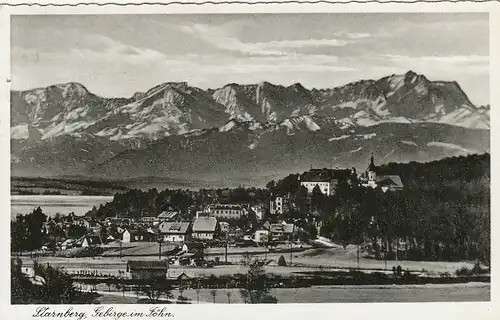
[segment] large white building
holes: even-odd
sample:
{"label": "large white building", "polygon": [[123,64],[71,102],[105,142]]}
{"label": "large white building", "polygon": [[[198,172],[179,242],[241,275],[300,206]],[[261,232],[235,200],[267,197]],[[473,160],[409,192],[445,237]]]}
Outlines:
{"label": "large white building", "polygon": [[334,194],[337,186],[340,180],[344,180],[349,183],[351,183],[351,180],[357,176],[354,169],[351,170],[347,169],[323,169],[312,169],[309,171],[304,173],[299,177],[300,181],[300,185],[306,188],[310,195],[317,186],[322,193],[329,196]]}
{"label": "large white building", "polygon": [[212,204],[207,207],[207,211],[209,215],[217,218],[230,219],[238,219],[248,214],[247,210],[244,206],[235,204]]}

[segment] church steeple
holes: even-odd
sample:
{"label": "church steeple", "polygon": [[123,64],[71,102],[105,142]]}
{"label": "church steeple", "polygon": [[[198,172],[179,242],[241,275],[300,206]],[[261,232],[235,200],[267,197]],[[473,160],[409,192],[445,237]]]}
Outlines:
{"label": "church steeple", "polygon": [[375,181],[376,179],[376,172],[377,168],[375,165],[374,161],[374,157],[373,152],[370,158],[370,162],[367,171],[368,176],[368,180]]}
{"label": "church steeple", "polygon": [[376,169],[376,167],[374,161],[374,154],[372,153],[370,158],[370,162],[368,167],[368,171],[375,171]]}

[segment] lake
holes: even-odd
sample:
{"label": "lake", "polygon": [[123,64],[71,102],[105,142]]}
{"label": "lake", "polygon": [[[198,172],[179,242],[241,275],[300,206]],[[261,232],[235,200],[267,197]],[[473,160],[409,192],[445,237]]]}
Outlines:
{"label": "lake", "polygon": [[32,212],[36,207],[40,206],[45,214],[49,216],[55,216],[56,213],[66,214],[73,212],[77,215],[83,215],[92,209],[93,205],[97,207],[102,204],[112,201],[113,197],[111,196],[78,196],[56,195],[11,195],[11,219],[15,219],[16,214],[26,214]]}

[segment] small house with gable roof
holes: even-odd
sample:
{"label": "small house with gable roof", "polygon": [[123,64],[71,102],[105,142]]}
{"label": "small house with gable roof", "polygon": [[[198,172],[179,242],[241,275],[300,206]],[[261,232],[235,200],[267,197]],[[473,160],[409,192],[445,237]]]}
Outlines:
{"label": "small house with gable roof", "polygon": [[169,222],[165,221],[160,223],[159,228],[159,232],[164,241],[173,242],[182,242],[186,241],[189,237],[191,232],[191,224],[188,222]]}
{"label": "small house with gable roof", "polygon": [[206,240],[210,240],[214,239],[214,235],[216,234],[218,226],[217,219],[214,217],[199,217],[193,222],[192,233],[192,237],[198,239]]}

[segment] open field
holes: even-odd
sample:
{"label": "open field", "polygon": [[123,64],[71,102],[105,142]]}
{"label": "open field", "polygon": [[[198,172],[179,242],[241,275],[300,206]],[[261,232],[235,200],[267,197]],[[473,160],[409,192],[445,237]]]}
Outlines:
{"label": "open field", "polygon": [[[277,288],[271,290],[271,294],[277,297],[279,303],[337,303],[360,302],[414,302],[475,301],[490,301],[490,285],[481,285],[474,286],[463,286],[459,285],[439,286],[430,285],[420,286],[379,286],[371,288],[352,286],[324,286],[305,288]],[[216,303],[228,303],[227,291],[231,292],[231,303],[244,303],[238,289],[221,289],[217,291],[216,299]],[[198,298],[202,301],[208,301],[213,303],[213,298],[208,289],[202,289]],[[196,290],[185,290],[182,295],[191,299],[196,304],[197,298]]]}
{"label": "open field", "polygon": [[[270,293],[278,299],[278,303],[345,303],[368,302],[459,302],[490,301],[490,285],[481,283],[471,283],[467,284],[439,285],[419,285],[361,286],[315,286],[307,288],[272,288]],[[124,304],[138,302],[135,293],[131,292],[122,293],[117,291],[107,292],[101,287],[99,301],[104,304],[109,303]],[[215,303],[229,304],[227,292],[230,292],[230,303],[235,304],[245,303],[238,289],[226,289],[222,288],[217,290],[215,298]],[[191,303],[213,303],[213,298],[209,289],[200,289],[199,295],[192,289],[183,291],[183,296],[191,299]],[[172,293],[176,299],[181,293],[173,289]]]}
{"label": "open field", "polygon": [[[67,264],[73,267],[91,265],[98,265],[108,269],[116,269],[118,265],[125,265],[127,260],[154,260],[158,259],[158,243],[122,243],[122,258],[119,258],[120,250],[118,246],[104,246],[105,251],[102,257],[88,258],[74,258],[68,259],[47,257],[42,259],[58,264]],[[357,268],[357,255],[355,246],[347,246],[346,251],[342,247],[320,248],[312,248],[306,244],[301,247],[294,244],[292,256],[292,263],[296,267],[314,268]],[[458,262],[412,261],[387,261],[365,258],[361,254],[359,264],[361,269],[382,270],[392,270],[392,267],[400,265],[404,270],[408,269],[414,272],[424,272],[430,275],[435,275],[446,272],[453,274],[458,269],[463,267],[472,268],[475,263],[466,261]],[[266,253],[266,248],[261,247],[239,248],[229,246],[227,260],[235,264],[239,264],[247,252],[254,258],[277,262],[282,254],[287,264],[290,260],[290,251],[288,246],[282,245]],[[225,248],[206,248],[205,255],[208,260],[218,257],[221,261],[225,261]],[[174,248],[174,245],[162,244],[162,256]]]}
{"label": "open field", "polygon": [[[275,253],[275,252],[264,253],[265,248],[229,248],[227,260],[235,265],[218,266],[211,268],[178,267],[172,266],[172,269],[184,270],[188,274],[193,276],[233,274],[246,272],[246,267],[239,265],[244,256],[245,252],[249,252],[253,258],[265,259],[272,262],[265,268],[267,272],[278,274],[289,274],[293,272],[317,271],[320,267],[323,270],[357,268],[357,260],[355,247],[348,246],[346,251],[342,248],[326,248],[306,249],[300,252],[292,252],[292,259],[293,267],[277,267],[276,263],[282,254],[287,264],[290,260],[290,252]],[[138,245],[127,243],[122,249],[122,254],[129,253],[135,253],[135,255],[118,257],[118,248],[110,249],[106,252],[113,256],[85,258],[40,257],[36,259],[41,263],[47,263],[64,268],[69,271],[90,270],[96,270],[101,272],[114,274],[126,270],[126,264],[128,260],[158,260],[158,245],[154,243],[142,243]],[[464,267],[473,268],[473,262],[398,261],[384,261],[369,259],[361,257],[359,263],[360,268],[367,271],[384,270],[391,272],[393,266],[401,266],[404,270],[408,269],[416,274],[422,272],[432,276],[446,272],[453,275],[457,269]],[[218,257],[221,261],[225,261],[224,248],[210,248],[206,250],[207,259]],[[22,256],[23,264],[32,265],[32,258]],[[167,253],[172,247],[162,246],[162,251]],[[139,256],[146,253],[151,255],[147,256]]]}

